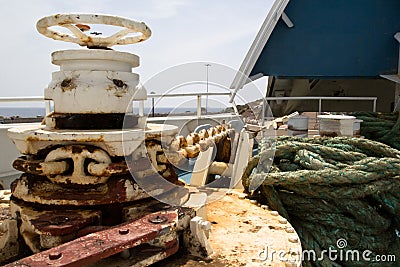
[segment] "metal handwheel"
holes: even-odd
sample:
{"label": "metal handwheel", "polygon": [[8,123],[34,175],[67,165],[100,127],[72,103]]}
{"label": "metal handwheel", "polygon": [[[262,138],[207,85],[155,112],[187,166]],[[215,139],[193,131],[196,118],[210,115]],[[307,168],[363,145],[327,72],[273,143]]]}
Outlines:
{"label": "metal handwheel", "polygon": [[[36,26],[38,31],[47,37],[57,40],[68,42],[76,43],[82,46],[104,48],[108,48],[115,45],[122,45],[138,43],[147,39],[151,36],[151,31],[145,23],[115,16],[90,14],[57,14],[51,16],[45,17],[39,20]],[[90,27],[84,24],[99,24],[123,27],[123,29],[110,36],[104,37],[88,35],[84,32],[90,29]],[[71,34],[66,34],[49,28],[53,26],[59,26],[64,27],[71,31]],[[141,33],[141,35],[128,37],[126,36],[132,33]]]}

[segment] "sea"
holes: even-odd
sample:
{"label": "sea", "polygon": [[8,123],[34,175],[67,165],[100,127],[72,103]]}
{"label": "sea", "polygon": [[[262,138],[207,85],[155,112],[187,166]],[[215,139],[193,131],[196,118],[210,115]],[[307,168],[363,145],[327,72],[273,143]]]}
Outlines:
{"label": "sea", "polygon": [[[30,118],[40,116],[46,116],[45,107],[0,107],[0,117],[13,117],[17,116],[23,118]],[[182,114],[195,113],[197,108],[185,108],[163,107],[157,107],[154,111],[155,114],[168,114],[172,112],[175,114]],[[224,109],[218,108],[212,108],[208,108],[208,112],[213,113],[219,113]],[[150,115],[152,112],[152,108],[145,108],[145,113]],[[137,109],[133,111],[137,114]]]}

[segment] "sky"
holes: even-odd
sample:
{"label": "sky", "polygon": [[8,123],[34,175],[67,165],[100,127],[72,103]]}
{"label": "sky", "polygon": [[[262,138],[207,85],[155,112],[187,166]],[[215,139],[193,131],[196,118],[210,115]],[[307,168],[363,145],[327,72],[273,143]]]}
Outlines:
{"label": "sky", "polygon": [[[142,43],[125,46],[114,46],[115,50],[131,52],[140,56],[141,66],[133,71],[140,74],[142,84],[170,67],[186,63],[199,62],[211,63],[209,70],[210,77],[217,76],[212,64],[226,66],[235,70],[239,68],[262,23],[273,3],[273,0],[228,1],[208,0],[149,0],[145,1],[129,0],[79,0],[58,1],[50,0],[14,0],[0,2],[0,26],[2,35],[0,45],[0,70],[2,81],[0,89],[0,97],[13,96],[42,96],[44,89],[50,81],[52,72],[57,71],[57,67],[51,64],[50,54],[54,51],[68,49],[81,49],[78,45],[57,41],[44,37],[36,31],[36,22],[42,17],[58,13],[89,13],[110,14],[145,22],[152,29],[152,35],[150,39]],[[257,83],[265,88],[265,78]]]}

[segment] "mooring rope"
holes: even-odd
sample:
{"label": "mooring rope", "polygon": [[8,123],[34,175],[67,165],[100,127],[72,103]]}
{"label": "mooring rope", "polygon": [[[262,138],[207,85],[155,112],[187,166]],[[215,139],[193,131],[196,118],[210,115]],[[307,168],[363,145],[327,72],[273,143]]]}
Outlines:
{"label": "mooring rope", "polygon": [[361,124],[360,132],[362,136],[369,139],[378,141],[389,145],[397,149],[400,149],[400,134],[399,136],[400,128],[400,112],[391,113],[369,112],[354,112],[350,114],[364,121]]}
{"label": "mooring rope", "polygon": [[[385,262],[385,266],[397,266],[400,258],[400,151],[382,143],[365,139],[344,137],[328,138],[312,138],[280,137],[275,141],[266,141],[261,149],[261,153],[252,160],[247,167],[242,178],[243,186],[248,189],[252,179],[264,179],[260,189],[254,193],[260,200],[289,220],[301,238],[303,249],[311,249],[316,252],[326,250],[337,245],[336,241],[343,237],[348,243],[344,251],[357,250],[361,252],[367,250],[371,251],[371,259],[374,255],[393,254],[396,258],[397,262]],[[384,266],[380,263],[367,261],[362,258],[357,261],[346,262],[325,257],[322,261],[305,261],[303,266]],[[273,166],[263,161],[263,153],[267,154],[272,143],[276,149]],[[396,127],[396,124],[384,122],[375,125]],[[380,120],[394,119],[394,115],[384,115]]]}

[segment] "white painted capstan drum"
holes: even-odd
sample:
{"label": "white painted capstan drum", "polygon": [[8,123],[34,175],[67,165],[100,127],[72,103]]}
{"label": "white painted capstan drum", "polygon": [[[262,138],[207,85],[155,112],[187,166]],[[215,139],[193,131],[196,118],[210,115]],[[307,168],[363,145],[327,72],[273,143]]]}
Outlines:
{"label": "white painted capstan drum", "polygon": [[91,114],[96,113],[124,113],[128,110],[131,100],[141,101],[147,98],[146,92],[139,82],[139,75],[132,72],[132,68],[139,66],[139,57],[130,53],[108,50],[93,49],[91,50],[75,50],[57,51],[52,54],[52,63],[56,65],[60,66],[60,70],[53,73],[51,82],[45,90],[45,100],[54,100],[54,113],[78,113],[82,114],[87,113]]}
{"label": "white painted capstan drum", "polygon": [[[187,189],[183,188],[185,194],[177,195],[173,184],[161,187],[143,188],[139,186],[135,179],[147,180],[155,176],[166,182],[177,182],[178,178],[172,171],[172,164],[167,161],[160,164],[163,153],[160,143],[162,134],[165,145],[169,145],[178,131],[177,126],[146,124],[143,108],[147,93],[140,83],[138,74],[131,71],[139,65],[139,56],[129,53],[112,50],[110,47],[121,44],[131,44],[143,41],[150,37],[151,31],[144,23],[124,18],[106,15],[74,14],[57,14],[40,19],[36,25],[39,32],[53,39],[76,43],[89,49],[55,51],[52,55],[52,63],[59,66],[59,70],[53,72],[51,81],[45,91],[45,100],[53,100],[54,111],[46,115],[45,125],[25,125],[9,129],[8,134],[22,155],[13,162],[13,167],[22,172],[21,176],[13,182],[11,213],[13,220],[22,218],[20,237],[28,248],[34,253],[59,246],[78,237],[77,232],[87,227],[110,225],[116,225],[139,218],[142,214],[135,214],[137,206],[147,209],[142,200],[147,198],[146,205],[158,204],[151,196],[167,193],[174,194],[174,202],[181,204],[188,200]],[[84,32],[91,27],[85,24],[103,24],[122,29],[110,36],[99,36]],[[61,26],[71,31],[70,35],[53,30],[52,26]],[[177,234],[172,228],[164,233],[175,239]],[[147,262],[157,261],[168,255],[150,258]],[[133,105],[139,108],[138,114],[133,113]],[[163,246],[165,237],[159,237]],[[8,257],[17,257],[17,252]],[[4,259],[0,252],[0,263]],[[155,211],[148,211],[149,215]]]}

